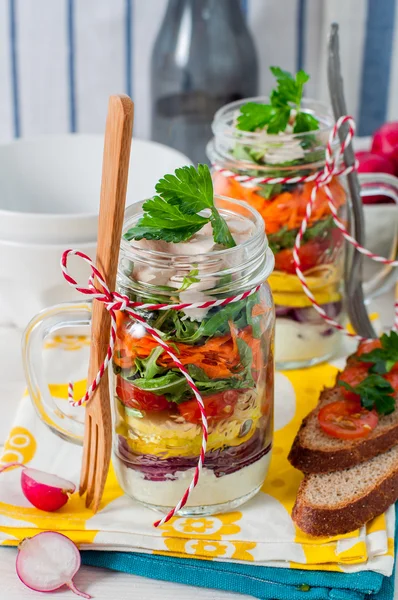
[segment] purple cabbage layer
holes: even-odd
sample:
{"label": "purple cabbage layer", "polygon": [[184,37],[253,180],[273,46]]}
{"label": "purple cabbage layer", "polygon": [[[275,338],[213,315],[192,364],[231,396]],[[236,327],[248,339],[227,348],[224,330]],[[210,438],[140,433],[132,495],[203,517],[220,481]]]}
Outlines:
{"label": "purple cabbage layer", "polygon": [[[182,471],[196,467],[198,457],[173,457],[163,459],[157,456],[133,453],[130,449],[124,436],[119,436],[118,446],[119,450],[118,456],[125,466],[141,472],[146,480],[155,481],[168,481],[176,479],[176,473]],[[265,433],[258,429],[250,439],[239,446],[226,448],[206,453],[204,465],[206,469],[211,469],[217,477],[233,473],[255,462],[267,454],[271,449],[271,443],[264,447],[265,439]]]}
{"label": "purple cabbage layer", "polygon": [[[277,318],[286,318],[300,323],[315,324],[325,324],[325,322],[312,306],[298,308],[288,307],[277,305],[275,308]],[[328,317],[335,319],[339,316],[342,310],[342,301],[329,303],[321,305]]]}

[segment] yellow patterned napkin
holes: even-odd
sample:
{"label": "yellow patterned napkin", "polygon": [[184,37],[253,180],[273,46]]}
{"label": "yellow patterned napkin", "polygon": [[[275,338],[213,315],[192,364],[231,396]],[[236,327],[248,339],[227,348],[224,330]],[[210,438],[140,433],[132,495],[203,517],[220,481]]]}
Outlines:
{"label": "yellow patterned napkin", "polygon": [[[361,529],[347,535],[330,538],[312,538],[295,527],[290,516],[301,474],[288,463],[287,455],[294,436],[305,414],[316,404],[322,386],[332,384],[337,371],[335,364],[326,364],[309,369],[276,373],[275,439],[270,471],[260,493],[240,509],[228,514],[197,518],[178,517],[156,530],[152,524],[158,515],[123,495],[112,468],[108,478],[101,510],[95,515],[84,506],[84,501],[76,493],[62,509],[55,513],[41,512],[30,505],[20,491],[18,468],[1,474],[0,487],[0,544],[15,545],[23,538],[43,530],[58,530],[67,535],[83,549],[135,551],[226,561],[254,561],[260,565],[345,571],[375,570],[385,575],[391,574],[393,563],[393,543],[395,519],[394,507]],[[27,394],[22,400],[0,462],[20,461],[47,472],[54,473],[78,483],[81,459],[81,448],[59,439],[38,419]],[[75,389],[77,395],[84,393],[86,384],[84,380],[89,348],[87,339],[83,337],[56,338],[46,345],[44,352],[50,391],[57,402],[67,402],[67,380],[77,381]]]}

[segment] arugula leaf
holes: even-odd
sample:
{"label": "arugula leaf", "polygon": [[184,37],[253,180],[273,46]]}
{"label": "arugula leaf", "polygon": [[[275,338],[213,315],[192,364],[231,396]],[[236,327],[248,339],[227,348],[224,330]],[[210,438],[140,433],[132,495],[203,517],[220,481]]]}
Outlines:
{"label": "arugula leaf", "polygon": [[164,351],[162,347],[158,346],[159,347],[153,349],[150,354],[146,359],[140,359],[136,358],[135,363],[137,370],[144,379],[151,379],[160,373],[164,373],[165,369],[157,364],[157,360],[161,355]]}
{"label": "arugula leaf", "polygon": [[241,373],[239,377],[232,377],[224,379],[210,379],[203,370],[195,365],[188,365],[188,370],[196,385],[200,391],[207,395],[222,391],[225,391],[231,389],[244,389],[253,385],[251,374],[249,374],[249,378],[242,377]]}
{"label": "arugula leaf", "polygon": [[378,374],[371,374],[362,381],[361,383],[354,387],[341,380],[338,381],[338,385],[342,386],[346,389],[360,396],[361,405],[368,410],[376,409],[377,412],[382,415],[386,415],[392,413],[395,409],[395,405],[394,390],[389,382]]}
{"label": "arugula leaf", "polygon": [[[288,229],[287,226],[284,226],[276,233],[268,235],[268,239],[271,250],[276,253],[284,249],[290,249],[294,247],[296,237],[299,230],[298,228]],[[314,239],[318,239],[321,241],[325,240],[330,234],[335,227],[333,217],[331,215],[325,219],[318,221],[308,228],[307,229],[303,237],[304,242],[306,242]]]}
{"label": "arugula leaf", "polygon": [[253,316],[252,314],[254,305],[259,303],[259,298],[258,293],[248,297],[246,303],[246,318],[247,322],[252,328],[252,334],[254,338],[258,339],[261,337],[263,330],[262,319],[262,315]]}
{"label": "arugula leaf", "polygon": [[240,327],[239,318],[241,315],[242,311],[245,312],[246,304],[246,300],[243,300],[231,303],[226,306],[216,310],[216,312],[209,311],[209,318],[203,321],[199,326],[194,333],[183,338],[180,340],[189,343],[194,343],[205,337],[210,337],[217,334],[221,335],[229,331],[229,326],[228,321],[233,321],[237,327]]}
{"label": "arugula leaf", "polygon": [[358,357],[358,361],[373,363],[373,365],[370,370],[372,373],[383,374],[390,372],[398,361],[398,333],[391,330],[390,334],[383,334],[380,339],[382,348],[377,348],[368,353],[362,355]]}
{"label": "arugula leaf", "polygon": [[184,377],[178,373],[171,370],[164,375],[158,376],[151,379],[146,379],[142,378],[134,380],[134,386],[146,391],[149,391],[157,395],[165,395],[170,400],[176,402],[180,401],[187,390],[188,386]]}
{"label": "arugula leaf", "polygon": [[282,189],[282,184],[264,184],[260,186],[260,188],[256,193],[260,195],[267,200],[271,199],[272,197],[281,193]]}
{"label": "arugula leaf", "polygon": [[[135,226],[129,229],[123,236],[128,240],[137,239],[162,240],[175,243],[186,241],[208,223],[212,224],[214,238],[216,242],[230,248],[236,245],[225,221],[218,212],[214,204],[213,184],[210,171],[207,165],[199,164],[197,170],[192,166],[188,166],[177,169],[174,175],[165,175],[156,186],[157,195],[143,203],[144,214]],[[210,211],[209,217],[197,214],[205,210]]]}
{"label": "arugula leaf", "polygon": [[200,280],[197,276],[199,272],[200,271],[196,268],[195,268],[190,271],[188,275],[183,277],[183,281],[181,286],[178,290],[177,289],[178,293],[182,292],[186,290],[194,283],[198,283]]}
{"label": "arugula leaf", "polygon": [[250,131],[254,131],[264,129],[270,134],[275,134],[285,131],[290,119],[292,109],[296,110],[293,128],[293,133],[300,133],[319,129],[319,124],[317,119],[313,115],[301,110],[301,103],[303,92],[303,88],[310,78],[308,74],[301,70],[296,73],[295,77],[290,73],[278,67],[270,67],[271,72],[275,77],[277,81],[277,87],[271,92],[270,99],[270,104],[258,104],[251,102],[243,105],[240,110],[240,114],[237,120],[237,128],[241,130]]}

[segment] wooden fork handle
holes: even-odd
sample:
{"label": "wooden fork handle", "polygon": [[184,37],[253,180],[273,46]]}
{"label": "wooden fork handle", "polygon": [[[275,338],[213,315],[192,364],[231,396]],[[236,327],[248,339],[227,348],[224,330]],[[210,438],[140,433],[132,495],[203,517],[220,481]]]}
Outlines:
{"label": "wooden fork handle", "polygon": [[[124,214],[134,111],[134,105],[127,95],[110,96],[105,135],[98,231],[98,241],[96,259],[96,264],[111,291],[115,289],[119,250]],[[112,430],[108,377],[104,377],[87,408],[83,459],[80,484],[80,494],[84,493],[88,487],[93,489],[95,474],[92,470],[99,443],[103,443],[107,456],[103,457],[105,462],[106,473],[109,467]],[[89,384],[93,381],[105,357],[109,342],[110,330],[110,315],[103,303],[94,300],[92,310],[91,345],[88,378]],[[93,424],[97,419],[103,422],[104,440],[93,440]],[[104,479],[101,484],[103,492]]]}

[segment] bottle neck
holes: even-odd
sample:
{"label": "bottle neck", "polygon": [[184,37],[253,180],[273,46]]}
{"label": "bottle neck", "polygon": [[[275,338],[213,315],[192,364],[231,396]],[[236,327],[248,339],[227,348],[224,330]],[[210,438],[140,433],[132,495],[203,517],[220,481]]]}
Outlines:
{"label": "bottle neck", "polygon": [[244,18],[240,0],[169,0],[164,20],[179,20],[185,11],[189,11],[192,17],[195,21],[200,20],[207,20],[214,17],[221,18]]}

